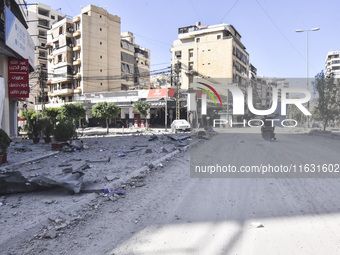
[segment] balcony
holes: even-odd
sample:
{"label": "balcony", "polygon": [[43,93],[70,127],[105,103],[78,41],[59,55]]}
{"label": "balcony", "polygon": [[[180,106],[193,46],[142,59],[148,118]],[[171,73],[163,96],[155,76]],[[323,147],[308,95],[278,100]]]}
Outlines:
{"label": "balcony", "polygon": [[78,94],[81,93],[82,89],[81,91],[81,87],[76,87],[78,88],[74,89],[74,93]]}
{"label": "balcony", "polygon": [[80,79],[81,77],[81,73],[76,73],[78,74],[74,75],[74,79]]}
{"label": "balcony", "polygon": [[76,23],[80,21],[80,16],[77,16],[73,18],[72,22],[75,23]]}
{"label": "balcony", "polygon": [[73,33],[73,37],[79,37],[81,34],[80,30],[77,30],[77,31]]}
{"label": "balcony", "polygon": [[74,91],[74,89],[67,89],[69,88],[65,89],[55,90],[52,92],[48,92],[48,96],[61,96],[72,95]]}
{"label": "balcony", "polygon": [[81,64],[81,60],[80,59],[76,59],[78,60],[73,61],[73,65],[76,66]]}
{"label": "balcony", "polygon": [[78,51],[82,48],[81,47],[80,45],[75,45],[77,46],[73,47],[73,51]]}

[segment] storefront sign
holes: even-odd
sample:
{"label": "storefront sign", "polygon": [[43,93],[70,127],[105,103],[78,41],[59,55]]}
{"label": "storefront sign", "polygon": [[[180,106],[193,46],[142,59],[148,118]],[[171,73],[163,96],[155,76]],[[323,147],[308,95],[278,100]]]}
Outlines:
{"label": "storefront sign", "polygon": [[8,61],[8,97],[11,98],[28,98],[29,96],[29,67],[28,60],[26,59],[19,59],[9,58]]}

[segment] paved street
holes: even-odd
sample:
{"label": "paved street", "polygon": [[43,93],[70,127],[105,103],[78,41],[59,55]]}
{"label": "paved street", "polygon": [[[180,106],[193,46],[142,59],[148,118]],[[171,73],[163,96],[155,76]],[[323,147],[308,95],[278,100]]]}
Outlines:
{"label": "paved street", "polygon": [[338,155],[340,150],[339,140],[300,134],[278,134],[276,142],[265,142],[258,133],[235,133],[227,131],[193,147],[190,151],[182,152],[162,168],[150,172],[145,179],[145,186],[127,190],[125,197],[115,202],[105,202],[100,196],[91,201],[91,210],[84,208],[86,215],[80,223],[68,228],[58,238],[32,240],[25,245],[25,249],[21,248],[21,254],[96,254],[136,254],[140,255],[159,254],[340,254],[340,180],[332,173],[333,178],[278,178],[249,178],[246,174],[240,178],[190,178],[190,163],[212,165],[216,163],[238,165],[278,164],[339,163]]}

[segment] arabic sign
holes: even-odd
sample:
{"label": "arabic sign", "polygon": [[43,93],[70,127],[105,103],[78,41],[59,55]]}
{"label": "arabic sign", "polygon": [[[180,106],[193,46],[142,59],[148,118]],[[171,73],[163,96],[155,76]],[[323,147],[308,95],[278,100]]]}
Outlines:
{"label": "arabic sign", "polygon": [[28,60],[26,59],[19,59],[9,58],[8,61],[8,97],[13,98],[28,98],[29,96],[29,69]]}

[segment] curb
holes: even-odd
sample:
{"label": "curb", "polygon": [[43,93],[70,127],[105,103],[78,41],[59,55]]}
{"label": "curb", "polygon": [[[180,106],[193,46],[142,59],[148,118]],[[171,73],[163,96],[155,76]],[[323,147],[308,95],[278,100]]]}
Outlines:
{"label": "curb", "polygon": [[60,151],[55,151],[53,152],[47,153],[46,155],[35,157],[30,159],[15,163],[11,164],[7,164],[0,166],[0,169],[10,167],[14,169],[16,169],[24,164],[32,163],[32,162],[41,160],[49,157],[54,156],[60,153]]}

